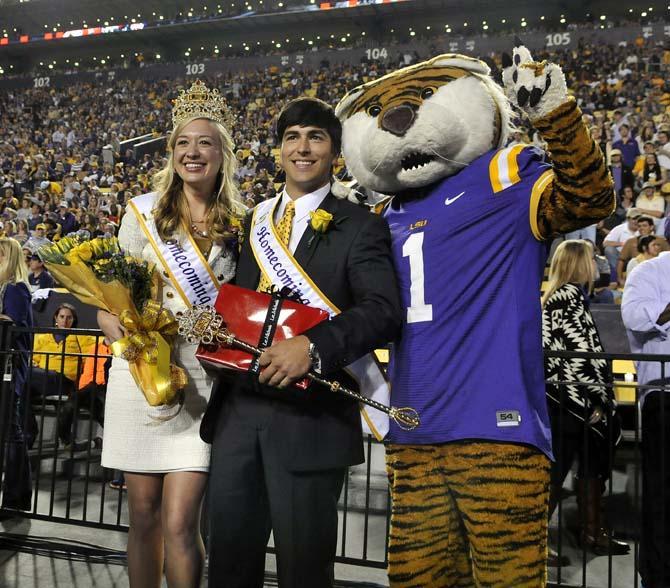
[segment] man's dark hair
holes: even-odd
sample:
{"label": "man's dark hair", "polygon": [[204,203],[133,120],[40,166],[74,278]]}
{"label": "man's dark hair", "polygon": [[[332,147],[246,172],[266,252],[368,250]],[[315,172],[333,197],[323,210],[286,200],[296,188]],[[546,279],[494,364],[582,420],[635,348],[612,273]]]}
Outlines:
{"label": "man's dark hair", "polygon": [[637,218],[638,225],[640,222],[645,222],[650,225],[655,225],[654,219],[652,217],[643,215],[638,217]]}
{"label": "man's dark hair", "polygon": [[326,130],[330,137],[332,142],[334,154],[339,154],[341,149],[342,126],[339,120],[335,115],[333,108],[320,99],[308,97],[300,97],[289,102],[282,110],[278,118],[276,130],[277,142],[281,144],[286,128],[296,125],[301,126],[314,126]]}

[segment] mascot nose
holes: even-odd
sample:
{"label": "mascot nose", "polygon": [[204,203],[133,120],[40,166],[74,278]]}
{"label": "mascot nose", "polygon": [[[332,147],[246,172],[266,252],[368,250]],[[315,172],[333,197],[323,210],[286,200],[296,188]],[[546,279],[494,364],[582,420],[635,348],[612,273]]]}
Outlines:
{"label": "mascot nose", "polygon": [[399,136],[403,136],[412,125],[415,118],[415,110],[411,105],[403,104],[395,107],[387,111],[383,116],[381,122],[382,129]]}

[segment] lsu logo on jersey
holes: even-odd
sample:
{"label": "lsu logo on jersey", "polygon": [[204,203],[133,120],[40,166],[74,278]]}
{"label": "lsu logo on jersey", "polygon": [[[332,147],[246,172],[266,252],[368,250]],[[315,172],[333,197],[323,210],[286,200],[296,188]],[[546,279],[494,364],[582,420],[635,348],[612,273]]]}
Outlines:
{"label": "lsu logo on jersey", "polygon": [[413,223],[409,226],[409,230],[411,231],[425,227],[428,223],[428,219],[423,219],[425,220],[420,220]]}

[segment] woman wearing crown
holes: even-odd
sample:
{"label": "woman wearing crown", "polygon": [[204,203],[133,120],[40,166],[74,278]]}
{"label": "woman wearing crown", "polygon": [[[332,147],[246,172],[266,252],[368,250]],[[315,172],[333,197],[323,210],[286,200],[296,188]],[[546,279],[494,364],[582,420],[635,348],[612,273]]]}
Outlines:
{"label": "woman wearing crown", "polygon": [[[124,359],[114,358],[110,372],[105,415],[105,432],[102,466],[125,471],[129,504],[128,565],[131,587],[151,588],[161,586],[164,564],[168,587],[199,587],[204,563],[204,550],[199,531],[200,510],[210,461],[210,447],[199,439],[199,425],[210,394],[211,381],[194,356],[196,348],[181,339],[173,347],[173,360],[187,371],[189,382],[179,403],[168,407],[150,408],[133,380]],[[168,141],[168,164],[155,178],[154,192],[136,197],[130,201],[119,232],[119,242],[126,252],[154,263],[161,275],[161,303],[175,314],[195,304],[213,303],[220,285],[233,277],[235,269],[235,236],[231,230],[240,207],[234,179],[235,161],[225,99],[198,81],[174,101],[173,128]],[[124,335],[117,317],[100,310],[97,321],[107,338],[113,342]]]}

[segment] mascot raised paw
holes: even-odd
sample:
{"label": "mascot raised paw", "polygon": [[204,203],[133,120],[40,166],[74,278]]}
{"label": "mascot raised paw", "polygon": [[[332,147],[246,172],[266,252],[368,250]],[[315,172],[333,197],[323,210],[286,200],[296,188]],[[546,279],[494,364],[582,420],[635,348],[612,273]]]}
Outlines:
{"label": "mascot raised paw", "polygon": [[[594,223],[612,212],[616,200],[601,150],[590,137],[575,100],[568,95],[562,70],[554,64],[533,62],[528,49],[518,45],[504,61],[504,89],[494,82],[484,61],[447,53],[350,90],[335,109],[343,124],[343,151],[350,173],[367,189],[394,196],[383,212],[391,229],[394,259],[405,312],[402,338],[394,344],[389,370],[394,406],[412,406],[420,412],[421,427],[405,432],[392,424],[388,437],[387,462],[393,500],[389,552],[389,578],[392,587],[545,587],[547,507],[551,445],[542,360],[540,292],[547,238]],[[506,146],[512,129],[513,105],[524,110],[549,147],[547,153],[528,145]]]}

